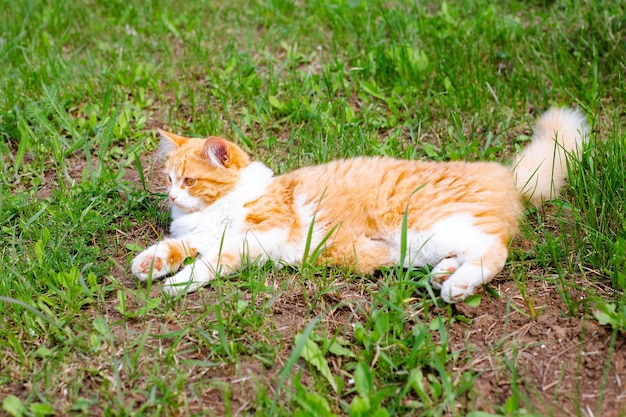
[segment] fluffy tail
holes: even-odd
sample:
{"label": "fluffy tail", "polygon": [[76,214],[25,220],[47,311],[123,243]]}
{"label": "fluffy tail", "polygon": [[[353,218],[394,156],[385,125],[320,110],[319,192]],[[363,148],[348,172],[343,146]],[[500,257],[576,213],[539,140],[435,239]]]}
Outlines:
{"label": "fluffy tail", "polygon": [[562,108],[551,108],[537,120],[532,141],[519,153],[513,159],[511,167],[515,177],[517,187],[525,198],[535,204],[539,204],[543,200],[556,198],[561,187],[567,176],[567,158],[580,159],[583,144],[587,142],[589,134],[589,127],[585,117],[580,111]]}

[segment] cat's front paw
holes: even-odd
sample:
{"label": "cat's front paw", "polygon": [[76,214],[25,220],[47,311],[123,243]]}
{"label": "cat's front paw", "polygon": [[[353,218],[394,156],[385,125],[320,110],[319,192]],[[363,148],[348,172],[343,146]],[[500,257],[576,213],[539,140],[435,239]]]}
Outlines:
{"label": "cat's front paw", "polygon": [[187,266],[176,274],[166,279],[164,283],[163,291],[172,296],[193,292],[205,285],[214,277],[207,266],[200,261]]}
{"label": "cat's front paw", "polygon": [[131,273],[140,280],[144,281],[151,277],[154,279],[162,277],[172,272],[167,261],[168,253],[168,249],[166,245],[153,245],[139,254],[131,263]]}

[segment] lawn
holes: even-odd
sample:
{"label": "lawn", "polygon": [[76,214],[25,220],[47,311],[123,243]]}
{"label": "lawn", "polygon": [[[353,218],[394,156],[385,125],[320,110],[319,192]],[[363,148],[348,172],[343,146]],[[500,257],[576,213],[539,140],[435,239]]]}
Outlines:
{"label": "lawn", "polygon": [[[207,415],[316,416],[626,416],[626,170],[626,10],[620,0],[432,1],[301,0],[197,1],[0,0],[0,255],[0,416],[82,415],[131,416]],[[506,161],[530,139],[533,120],[549,106],[581,108],[593,129],[581,162],[572,164],[562,198],[528,210],[503,273],[464,304],[446,305],[428,285],[428,270],[384,269],[369,277],[341,269],[306,266],[301,269],[251,265],[234,276],[222,277],[196,293],[174,299],[161,292],[160,282],[140,283],[128,272],[131,259],[167,233],[169,217],[165,187],[156,153],[158,127],[197,138],[216,134],[234,141],[279,174],[306,165],[359,155],[384,155],[409,159]]]}

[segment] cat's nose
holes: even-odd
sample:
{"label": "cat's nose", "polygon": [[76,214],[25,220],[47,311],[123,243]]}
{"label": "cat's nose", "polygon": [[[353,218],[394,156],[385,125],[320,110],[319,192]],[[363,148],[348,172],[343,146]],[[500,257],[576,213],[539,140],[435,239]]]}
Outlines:
{"label": "cat's nose", "polygon": [[174,202],[176,200],[177,196],[173,195],[170,194],[169,197],[170,201]]}

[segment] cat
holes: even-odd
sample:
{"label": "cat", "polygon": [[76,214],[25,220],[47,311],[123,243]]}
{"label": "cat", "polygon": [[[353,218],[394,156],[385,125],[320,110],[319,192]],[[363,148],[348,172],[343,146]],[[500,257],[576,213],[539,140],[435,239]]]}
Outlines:
{"label": "cat", "polygon": [[[382,267],[396,265],[404,259],[403,268],[432,266],[430,282],[447,303],[461,302],[502,270],[508,255],[509,242],[515,236],[526,203],[539,205],[544,199],[555,199],[567,175],[567,158],[579,158],[590,129],[584,116],[579,110],[552,108],[537,119],[533,139],[513,160],[509,168],[494,162],[445,162],[402,160],[385,157],[357,157],[303,168],[277,176],[263,163],[254,160],[236,144],[218,137],[188,138],[160,130],[159,153],[164,156],[172,213],[171,236],[139,253],[131,264],[131,271],[139,280],[166,277],[164,292],[174,295],[196,290],[216,277],[232,274],[250,262],[261,263],[271,260],[278,264],[301,265],[306,252],[321,247],[316,263],[343,266],[362,273],[370,273]],[[406,212],[406,231],[404,243],[402,230]],[[194,260],[183,266],[188,257]]]}

